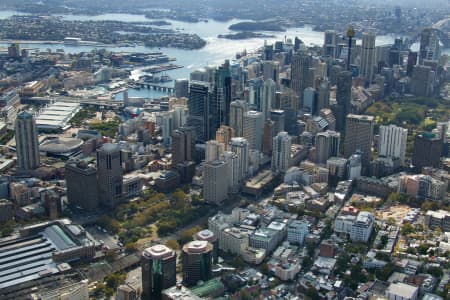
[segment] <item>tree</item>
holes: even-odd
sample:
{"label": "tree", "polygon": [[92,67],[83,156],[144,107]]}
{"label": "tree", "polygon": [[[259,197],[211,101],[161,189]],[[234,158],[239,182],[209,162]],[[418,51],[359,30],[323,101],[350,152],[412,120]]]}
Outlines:
{"label": "tree", "polygon": [[308,270],[312,267],[313,263],[313,261],[311,257],[309,256],[307,256],[303,259],[302,264],[302,269],[304,270]]}
{"label": "tree", "polygon": [[241,256],[235,256],[231,262],[231,265],[237,269],[243,269],[245,267],[245,263]]}
{"label": "tree", "polygon": [[165,245],[171,249],[175,250],[179,250],[180,249],[180,245],[179,244],[176,240],[172,239],[170,239],[166,241]]}
{"label": "tree", "polygon": [[128,253],[132,253],[138,250],[136,243],[132,242],[130,242],[125,245],[125,251]]}
{"label": "tree", "polygon": [[305,291],[305,296],[306,296],[312,300],[319,300],[320,298],[319,294],[315,287],[311,286]]}
{"label": "tree", "polygon": [[389,238],[387,234],[383,235],[382,235],[380,239],[379,249],[382,249],[387,245]]}
{"label": "tree", "polygon": [[401,234],[404,235],[408,235],[416,232],[414,227],[411,223],[407,222],[406,223],[405,222],[401,228]]}
{"label": "tree", "polygon": [[438,267],[434,267],[432,266],[428,268],[426,272],[431,275],[437,278],[441,278],[443,276],[443,272],[442,268]]}
{"label": "tree", "polygon": [[183,230],[180,234],[180,235],[179,239],[181,244],[185,244],[191,241],[192,241],[193,237],[194,234],[200,231],[201,231],[202,228],[199,226],[194,226],[194,227],[187,229]]}

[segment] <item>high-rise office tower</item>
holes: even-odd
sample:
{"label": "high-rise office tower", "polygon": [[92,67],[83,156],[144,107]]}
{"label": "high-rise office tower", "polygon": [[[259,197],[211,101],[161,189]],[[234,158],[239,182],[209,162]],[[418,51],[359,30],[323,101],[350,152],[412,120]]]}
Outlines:
{"label": "high-rise office tower", "polygon": [[261,101],[261,105],[260,112],[261,110],[263,116],[263,120],[269,119],[270,115],[270,111],[272,107],[272,104],[275,102],[276,84],[272,79],[269,79],[264,82],[263,89],[263,91]]}
{"label": "high-rise office tower", "polygon": [[203,175],[204,186],[203,187],[203,195],[206,202],[212,204],[218,205],[227,199],[228,191],[228,180],[227,176],[228,169],[228,165],[226,161],[218,160],[213,161],[209,161],[204,164]]}
{"label": "high-rise office tower", "polygon": [[180,98],[180,97],[184,97],[188,98],[189,96],[189,80],[185,78],[186,79],[179,79],[175,80],[174,87],[175,93],[175,97]]}
{"label": "high-rise office tower", "polygon": [[166,146],[170,145],[171,141],[171,134],[173,130],[172,113],[167,111],[166,112],[162,112],[159,116],[161,121],[161,127],[163,142]]}
{"label": "high-rise office tower", "polygon": [[297,112],[299,108],[299,96],[295,94],[293,90],[289,88],[284,88],[280,94],[279,109],[284,110],[285,114],[285,129],[289,134],[296,135],[297,133]]}
{"label": "high-rise office tower", "polygon": [[121,151],[118,144],[106,143],[97,152],[97,179],[99,191],[100,202],[101,204],[110,208],[114,208],[123,200],[123,175]]}
{"label": "high-rise office tower", "polygon": [[279,132],[285,131],[285,114],[284,110],[280,110],[276,109],[277,110],[271,110],[270,113],[270,121],[271,119],[274,123],[273,129],[275,135]]}
{"label": "high-rise office tower", "polygon": [[303,113],[308,113],[306,114],[314,115],[316,112],[316,104],[317,96],[316,91],[313,87],[309,87],[304,90],[303,95],[303,108],[302,106]]}
{"label": "high-rise office tower", "polygon": [[214,263],[218,263],[218,254],[219,242],[218,238],[212,231],[208,229],[205,229],[198,232],[194,235],[194,240],[201,241],[206,241],[212,244],[213,246],[213,259]]}
{"label": "high-rise office tower", "polygon": [[191,82],[189,89],[189,97],[188,106],[189,114],[187,120],[187,124],[195,128],[196,136],[197,141],[204,142],[209,139],[210,132],[210,121],[211,117],[210,112],[210,84],[205,82]]}
{"label": "high-rise office tower", "polygon": [[225,150],[228,150],[229,143],[234,136],[235,136],[233,127],[222,125],[216,132],[216,140],[220,143],[224,144],[225,146]]}
{"label": "high-rise office tower", "polygon": [[334,59],[336,57],[337,45],[337,36],[336,31],[332,30],[326,30],[324,36],[324,47],[323,45],[324,51],[324,55]]}
{"label": "high-rise office tower", "polygon": [[415,65],[416,67],[417,62],[418,54],[419,53],[415,52],[410,51],[408,54],[407,67],[407,75],[410,76],[412,75],[413,69]]}
{"label": "high-rise office tower", "polygon": [[263,77],[264,81],[268,80],[269,79],[273,80],[276,84],[278,82],[279,72],[279,66],[278,62],[274,61],[264,61],[263,64]]}
{"label": "high-rise office tower", "polygon": [[184,126],[186,123],[186,119],[188,112],[186,106],[182,105],[175,105],[172,110],[171,113],[171,126],[172,130],[178,129],[180,127]]}
{"label": "high-rise office tower", "polygon": [[325,80],[323,80],[320,84],[318,89],[317,96],[317,111],[319,111],[325,108],[329,108],[330,106],[330,85],[329,81]]}
{"label": "high-rise office tower", "polygon": [[367,82],[371,83],[374,78],[375,54],[375,43],[376,35],[373,33],[363,33],[362,42],[361,55],[361,59],[360,74],[364,77]]}
{"label": "high-rise office tower", "polygon": [[[210,125],[211,129],[215,134],[216,129],[220,127],[220,125],[229,125],[230,119],[230,114],[231,92],[231,82],[232,82],[230,70],[230,65],[227,59],[224,64],[217,68],[214,72],[214,77],[213,94],[210,100],[210,109],[209,114],[211,114]],[[212,138],[211,136],[208,138]]]}
{"label": "high-rise office tower", "polygon": [[279,132],[277,136],[273,138],[272,153],[272,170],[279,172],[286,172],[290,166],[291,160],[291,148],[292,140],[290,136],[289,136],[287,132]]}
{"label": "high-rise office tower", "polygon": [[434,89],[435,73],[430,66],[421,65],[417,65],[413,67],[410,85],[410,92],[417,96],[424,96],[422,97],[430,96],[434,93]]}
{"label": "high-rise office tower", "polygon": [[317,133],[315,141],[315,158],[316,163],[321,164],[326,164],[327,160],[331,157],[335,157],[339,156],[340,138],[340,133],[333,131],[326,130],[328,131]]}
{"label": "high-rise office tower", "polygon": [[440,43],[439,38],[435,30],[431,28],[425,28],[422,32],[420,38],[419,64],[423,64],[425,60],[438,60],[440,55]]}
{"label": "high-rise office tower", "polygon": [[373,134],[375,123],[374,116],[348,114],[350,115],[347,116],[346,125],[344,147],[344,157],[348,158],[356,152],[361,150],[361,160],[363,171],[363,175],[367,173],[370,163],[371,153],[371,149],[373,138]]}
{"label": "high-rise office tower", "polygon": [[236,137],[241,137],[243,136],[243,132],[244,124],[243,125],[245,111],[246,113],[248,109],[246,102],[241,100],[236,100],[230,103],[230,127],[234,128],[234,133]]}
{"label": "high-rise office tower", "polygon": [[276,134],[275,131],[275,122],[271,120],[266,120],[265,124],[264,122],[263,134],[262,151],[265,155],[270,156],[271,156],[272,152],[272,149],[273,139]]}
{"label": "high-rise office tower", "polygon": [[388,126],[380,126],[379,131],[378,152],[379,156],[395,159],[395,158],[399,158],[403,164],[405,158],[407,138],[408,134],[408,130],[394,125],[390,125]]}
{"label": "high-rise office tower", "polygon": [[84,160],[69,160],[65,166],[65,173],[67,193],[67,197],[70,205],[74,207],[80,207],[88,211],[94,211],[98,206],[99,202],[99,198],[97,184],[97,171],[94,167],[90,166]]}
{"label": "high-rise office tower", "polygon": [[251,109],[256,110],[260,108],[260,104],[262,95],[262,91],[264,82],[262,79],[258,78],[254,78],[249,81],[249,91],[248,102]]}
{"label": "high-rise office tower", "polygon": [[306,84],[308,80],[309,70],[312,64],[312,57],[304,52],[302,51],[293,55],[292,59],[291,68],[291,87],[302,100],[303,98],[303,92],[306,87]]}
{"label": "high-rise office tower", "polygon": [[261,134],[263,129],[264,123],[263,115],[261,112],[253,111],[247,111],[244,115],[244,120],[243,137],[247,139],[250,149],[257,150],[261,151],[262,140],[262,136]]}
{"label": "high-rise office tower", "polygon": [[211,162],[219,159],[224,151],[225,151],[225,145],[215,140],[211,140],[206,142],[205,149],[205,162]]}
{"label": "high-rise office tower", "polygon": [[171,146],[172,154],[172,166],[175,167],[180,163],[187,161],[194,161],[195,141],[195,132],[193,127],[180,127],[180,128],[172,132],[172,148]]}
{"label": "high-rise office tower", "polygon": [[352,75],[350,71],[343,71],[337,75],[337,82],[336,97],[337,105],[335,113],[336,121],[336,130],[342,132],[345,128],[346,116],[351,112],[352,92]]}
{"label": "high-rise office tower", "polygon": [[194,286],[200,281],[207,282],[212,276],[212,269],[213,247],[209,242],[205,241],[193,241],[184,245],[182,251],[182,259],[183,279],[183,283],[189,286]]}
{"label": "high-rise office tower", "polygon": [[227,178],[228,184],[228,193],[233,194],[237,193],[239,190],[239,185],[242,178],[240,175],[240,167],[239,163],[240,163],[238,155],[233,152],[229,151],[225,151],[220,159],[227,163],[227,172],[225,177]]}
{"label": "high-rise office tower", "polygon": [[249,164],[249,145],[247,139],[246,139],[242,137],[235,137],[237,138],[232,138],[230,144],[230,150],[238,156],[239,181],[242,182],[243,179],[247,176]]}
{"label": "high-rise office tower", "polygon": [[414,148],[412,160],[412,163],[416,170],[416,171],[421,172],[423,167],[431,167],[438,168],[440,165],[440,159],[442,152],[442,141],[439,137],[432,133],[425,132],[421,134],[416,135],[414,142]]}
{"label": "high-rise office tower", "polygon": [[28,112],[22,110],[17,116],[15,123],[15,139],[16,143],[17,163],[18,170],[25,171],[33,170],[39,167],[40,163],[39,151],[38,136],[35,120],[32,114]]}
{"label": "high-rise office tower", "polygon": [[141,257],[142,281],[142,300],[157,300],[161,299],[161,294],[162,290],[172,287],[176,284],[176,260],[177,256],[175,251],[163,245],[156,245],[144,250]]}

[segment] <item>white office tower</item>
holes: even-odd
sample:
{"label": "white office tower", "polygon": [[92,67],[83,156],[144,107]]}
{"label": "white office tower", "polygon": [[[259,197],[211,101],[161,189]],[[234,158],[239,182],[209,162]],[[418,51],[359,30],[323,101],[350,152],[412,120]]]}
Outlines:
{"label": "white office tower", "polygon": [[203,194],[204,198],[207,203],[219,205],[220,204],[227,199],[228,193],[228,189],[229,185],[227,176],[228,168],[228,163],[224,161],[217,160],[215,161],[205,163],[203,173]]}
{"label": "white office tower", "polygon": [[211,162],[219,159],[224,151],[225,149],[224,145],[215,140],[211,140],[206,142],[205,153],[205,161],[207,162]]}
{"label": "white office tower", "polygon": [[272,170],[279,172],[286,172],[290,166],[291,156],[291,143],[292,145],[291,138],[287,132],[280,132],[273,140],[272,164]]}
{"label": "white office tower", "polygon": [[370,83],[374,77],[375,55],[375,43],[376,35],[373,33],[363,33],[362,40],[361,59],[360,68],[360,72],[363,77]]}
{"label": "white office tower", "polygon": [[172,130],[175,130],[185,125],[186,124],[187,116],[188,110],[187,112],[187,107],[182,105],[176,105],[171,112],[172,114]]}
{"label": "white office tower", "polygon": [[239,159],[238,155],[230,151],[227,151],[222,154],[221,160],[227,162],[228,166],[227,179],[228,177],[228,189],[230,194],[237,193],[239,190],[239,185],[241,180],[240,175],[239,163]]}
{"label": "white office tower", "polygon": [[264,124],[264,119],[262,113],[257,111],[247,111],[244,115],[244,122],[243,137],[247,139],[250,149],[261,150],[262,142],[262,136]]}
{"label": "white office tower", "polygon": [[264,82],[260,108],[261,113],[262,111],[263,117],[263,121],[267,120],[270,116],[270,112],[272,107],[272,104],[275,103],[276,89],[276,84],[272,79],[268,79]]}
{"label": "white office tower", "polygon": [[244,128],[243,121],[245,112],[248,110],[247,103],[244,101],[240,100],[236,100],[230,103],[230,127],[232,127],[234,131],[235,136],[240,137],[244,136],[243,135],[243,126]]}
{"label": "white office tower", "polygon": [[404,162],[407,142],[408,130],[404,128],[393,125],[387,126],[380,126],[379,133],[378,152],[379,156],[395,159],[395,158],[399,158],[402,163]]}
{"label": "white office tower", "polygon": [[242,182],[244,178],[245,178],[248,172],[249,162],[249,150],[248,141],[244,138],[241,137],[231,138],[230,147],[231,151],[237,155],[238,157],[238,169],[239,181]]}

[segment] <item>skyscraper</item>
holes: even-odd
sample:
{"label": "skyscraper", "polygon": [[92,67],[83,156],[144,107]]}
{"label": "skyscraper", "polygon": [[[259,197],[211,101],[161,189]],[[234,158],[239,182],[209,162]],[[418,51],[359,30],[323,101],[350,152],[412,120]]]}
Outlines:
{"label": "skyscraper", "polygon": [[74,207],[80,207],[88,211],[92,211],[98,207],[99,201],[97,182],[97,171],[94,167],[90,166],[83,160],[69,160],[65,166],[65,173],[67,193],[67,197],[70,205]]}
{"label": "skyscraper", "polygon": [[142,281],[142,299],[147,300],[157,300],[161,299],[161,291],[175,285],[176,283],[176,252],[164,245],[156,245],[144,250],[141,257]]}
{"label": "skyscraper", "polygon": [[380,126],[379,132],[378,151],[379,156],[395,159],[395,158],[399,158],[402,164],[405,158],[407,138],[408,134],[408,130],[394,125],[390,125],[388,126]]}
{"label": "skyscraper", "polygon": [[242,181],[246,176],[248,172],[249,162],[249,147],[247,139],[246,139],[242,137],[235,137],[237,138],[232,138],[230,144],[230,150],[238,156],[239,181],[242,182]]}
{"label": "skyscraper", "polygon": [[329,81],[325,80],[323,80],[320,84],[318,89],[317,98],[317,111],[319,111],[325,108],[329,108],[330,104],[330,85]]}
{"label": "skyscraper", "polygon": [[297,53],[292,57],[291,70],[291,87],[302,100],[303,98],[303,92],[306,87],[306,82],[308,81],[309,69],[312,65],[312,57],[304,52],[302,51]]}
{"label": "skyscraper", "polygon": [[275,122],[271,120],[266,120],[264,124],[263,133],[262,152],[266,155],[270,157],[272,153],[272,149],[273,139],[276,134],[275,131]]}
{"label": "skyscraper", "polygon": [[15,122],[15,139],[16,143],[17,163],[18,170],[24,171],[28,171],[33,170],[39,167],[40,163],[39,153],[38,134],[36,127],[35,119],[31,113],[25,111],[21,111],[18,115]]}
{"label": "skyscraper", "polygon": [[183,282],[188,286],[194,286],[200,281],[204,282],[209,280],[212,276],[212,269],[213,247],[209,242],[205,241],[193,241],[183,246],[182,254]]}
{"label": "skyscraper", "polygon": [[[211,127],[215,134],[216,129],[220,127],[220,125],[229,125],[230,119],[231,87],[231,78],[229,61],[227,59],[224,64],[217,68],[214,72],[214,76],[213,93],[210,99],[210,108],[209,113],[211,116],[210,122],[211,122],[210,128]],[[213,138],[212,136],[209,136],[208,139]]]}
{"label": "skyscraper", "polygon": [[228,150],[229,143],[234,136],[235,136],[234,132],[235,132],[233,128],[229,126],[223,125],[216,130],[216,140],[220,143],[224,144],[225,150]]}
{"label": "skyscraper", "polygon": [[434,134],[426,132],[421,134],[416,135],[414,142],[414,149],[412,159],[412,163],[416,170],[416,171],[421,172],[423,167],[431,167],[438,168],[440,165],[440,159],[442,152],[442,140]]}
{"label": "skyscraper", "polygon": [[324,55],[334,59],[336,57],[337,45],[337,36],[336,31],[332,30],[326,30],[324,36]]}
{"label": "skyscraper", "polygon": [[224,151],[225,151],[225,145],[215,140],[211,140],[206,142],[205,149],[205,162],[211,162],[219,159]]}
{"label": "skyscraper", "polygon": [[292,145],[291,138],[287,132],[281,132],[273,139],[272,154],[272,170],[279,172],[286,172],[290,166],[291,158],[291,143]]}
{"label": "skyscraper", "polygon": [[[195,127],[196,137],[197,141],[204,142],[210,138],[210,121],[211,117],[210,112],[210,93],[210,84],[205,82],[191,82],[189,90],[189,97],[188,106],[189,114],[187,120],[187,125]],[[215,134],[215,128],[214,131]]]}
{"label": "skyscraper", "polygon": [[370,164],[371,153],[371,149],[373,138],[373,133],[374,129],[375,121],[373,116],[349,114],[347,117],[346,124],[344,147],[344,157],[348,158],[356,152],[361,150],[361,160],[363,171],[363,173],[366,173]]}
{"label": "skyscraper", "polygon": [[274,123],[274,127],[273,128],[275,136],[278,132],[285,131],[285,123],[286,121],[285,114],[284,110],[275,109],[270,111],[270,121],[271,119]]}
{"label": "skyscraper", "polygon": [[230,125],[234,130],[234,132],[235,136],[239,137],[243,137],[243,133],[244,123],[243,125],[244,115],[247,110],[248,110],[246,102],[241,100],[236,100],[230,103]]}
{"label": "skyscraper", "polygon": [[365,78],[366,82],[372,83],[374,77],[375,55],[375,43],[376,35],[373,33],[363,33],[362,41],[361,58],[360,74]]}
{"label": "skyscraper", "polygon": [[440,55],[440,43],[439,38],[435,30],[431,28],[425,28],[422,32],[420,38],[419,64],[423,64],[425,60],[438,60]]}
{"label": "skyscraper", "polygon": [[174,87],[175,93],[175,97],[180,98],[180,97],[184,97],[188,98],[189,96],[189,80],[185,78],[183,79],[179,79],[175,80]]}
{"label": "skyscraper", "polygon": [[216,160],[214,161],[210,161],[205,163],[203,173],[204,186],[203,187],[203,195],[206,202],[212,204],[218,205],[227,199],[229,185],[227,176],[228,166],[227,161]]}
{"label": "skyscraper", "polygon": [[336,96],[337,106],[335,111],[336,123],[336,130],[342,132],[345,128],[346,116],[351,112],[352,98],[352,75],[350,71],[342,71],[337,76],[337,83]]}
{"label": "skyscraper", "polygon": [[263,120],[269,119],[270,115],[270,111],[274,102],[275,102],[276,84],[272,79],[269,79],[264,82],[262,95],[261,99],[261,103],[260,112],[261,110],[263,116]]}
{"label": "skyscraper", "polygon": [[99,191],[100,203],[105,206],[110,208],[114,208],[123,200],[123,174],[121,150],[117,144],[106,143],[97,152],[97,179]]}
{"label": "skyscraper", "polygon": [[331,157],[335,157],[339,156],[340,138],[340,133],[333,131],[328,130],[325,132],[321,132],[316,135],[315,146],[316,150],[315,151],[315,158],[316,163],[321,164],[326,164],[328,159]]}
{"label": "skyscraper", "polygon": [[316,102],[317,96],[316,91],[313,87],[309,87],[304,90],[303,95],[303,105],[302,109],[304,113],[308,113],[309,114],[314,115],[316,111]]}
{"label": "skyscraper", "polygon": [[261,112],[253,111],[247,111],[244,115],[244,120],[243,125],[244,123],[243,135],[247,140],[249,144],[249,148],[252,149],[261,151],[262,141],[262,136],[261,134],[263,129],[264,123],[263,116]]}
{"label": "skyscraper", "polygon": [[171,146],[172,154],[172,166],[175,167],[180,163],[187,161],[194,161],[195,141],[195,133],[194,128],[190,127],[180,127],[180,128],[172,132],[172,148]]}

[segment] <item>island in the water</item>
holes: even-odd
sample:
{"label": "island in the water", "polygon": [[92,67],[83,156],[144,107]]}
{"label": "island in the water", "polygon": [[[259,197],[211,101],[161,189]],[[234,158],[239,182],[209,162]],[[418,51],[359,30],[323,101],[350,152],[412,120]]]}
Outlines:
{"label": "island in the water", "polygon": [[229,26],[229,29],[235,31],[275,31],[282,32],[286,30],[282,26],[275,22],[267,21],[262,21],[258,22],[240,22]]}
{"label": "island in the water", "polygon": [[220,34],[219,33],[218,38],[234,40],[241,40],[255,38],[275,38],[275,35],[272,35],[254,32],[248,31],[243,31],[245,32],[240,32],[232,34]]}

